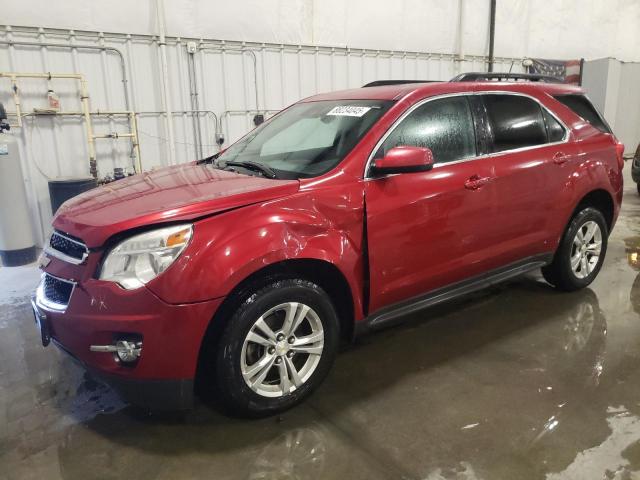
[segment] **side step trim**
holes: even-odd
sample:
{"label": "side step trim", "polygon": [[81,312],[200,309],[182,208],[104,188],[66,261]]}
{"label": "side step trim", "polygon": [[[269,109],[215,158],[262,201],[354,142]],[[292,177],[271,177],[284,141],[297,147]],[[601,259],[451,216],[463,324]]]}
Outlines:
{"label": "side step trim", "polygon": [[554,255],[550,253],[527,258],[523,260],[469,279],[458,282],[445,287],[439,288],[423,295],[385,307],[372,314],[356,324],[355,329],[356,336],[367,332],[381,329],[402,322],[402,318],[410,314],[451,300],[505,281],[541,267],[550,263]]}

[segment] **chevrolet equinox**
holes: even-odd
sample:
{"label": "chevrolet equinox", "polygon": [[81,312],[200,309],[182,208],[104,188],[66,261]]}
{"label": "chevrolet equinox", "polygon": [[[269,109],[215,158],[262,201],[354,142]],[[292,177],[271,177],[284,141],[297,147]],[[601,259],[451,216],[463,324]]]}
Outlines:
{"label": "chevrolet equinox", "polygon": [[86,192],[65,203],[53,219],[53,230],[41,257],[42,278],[32,302],[44,346],[51,341],[115,387],[129,402],[157,409],[182,409],[191,406],[196,384],[206,386],[224,406],[238,415],[261,416],[283,411],[306,398],[328,374],[341,342],[401,320],[407,314],[538,268],[553,287],[569,292],[589,285],[600,271],[622,199],[623,147],[581,89],[534,76],[465,74],[449,82],[375,82],[372,86],[312,96],[285,109],[218,154],[196,162],[145,172]]}

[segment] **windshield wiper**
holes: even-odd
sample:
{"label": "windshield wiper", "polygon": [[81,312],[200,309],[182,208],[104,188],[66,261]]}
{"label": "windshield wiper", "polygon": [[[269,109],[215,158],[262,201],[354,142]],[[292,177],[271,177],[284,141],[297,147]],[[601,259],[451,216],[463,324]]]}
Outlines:
{"label": "windshield wiper", "polygon": [[257,162],[249,161],[224,161],[220,162],[224,165],[218,165],[223,168],[227,166],[236,166],[241,167],[260,172],[266,177],[273,179],[277,178],[276,172],[271,168],[263,164]]}
{"label": "windshield wiper", "polygon": [[219,152],[215,154],[205,158],[197,160],[195,164],[200,165],[208,163],[214,163],[217,158],[219,157],[221,152]]}

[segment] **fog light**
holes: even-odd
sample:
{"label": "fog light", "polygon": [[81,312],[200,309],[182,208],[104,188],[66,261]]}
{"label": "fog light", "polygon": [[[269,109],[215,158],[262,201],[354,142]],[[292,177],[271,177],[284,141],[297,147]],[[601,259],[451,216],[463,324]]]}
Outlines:
{"label": "fog light", "polygon": [[89,350],[93,352],[110,353],[115,353],[117,359],[125,363],[135,362],[142,354],[142,342],[138,342],[123,340],[119,340],[113,345],[91,345]]}
{"label": "fog light", "polygon": [[117,342],[116,343],[116,353],[119,359],[124,362],[132,362],[136,360],[141,356],[142,350],[142,342],[135,342],[122,340]]}

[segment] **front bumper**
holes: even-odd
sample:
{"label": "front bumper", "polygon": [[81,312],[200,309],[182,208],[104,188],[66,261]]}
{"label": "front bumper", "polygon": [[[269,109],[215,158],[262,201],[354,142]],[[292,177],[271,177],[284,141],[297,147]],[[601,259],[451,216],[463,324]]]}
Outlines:
{"label": "front bumper", "polygon": [[107,384],[117,392],[121,398],[132,405],[157,411],[172,411],[187,410],[193,407],[194,401],[194,379],[152,379],[130,378],[120,375],[111,374],[91,367],[78,359],[75,355],[54,339],[53,343],[61,350],[72,357],[75,361],[83,367],[95,378]]}
{"label": "front bumper", "polygon": [[[193,386],[201,343],[209,323],[222,300],[218,299],[199,303],[172,305],[161,300],[145,287],[127,292],[114,283],[91,279],[76,284],[65,311],[56,311],[48,308],[42,298],[35,298],[34,309],[42,333],[43,345],[49,339],[77,360],[96,376],[104,380],[115,388],[125,400],[140,406],[167,410],[190,408],[193,396]],[[141,356],[133,363],[122,363],[113,352],[90,352],[91,345],[109,345],[122,338],[129,338],[134,336],[143,343]]]}

